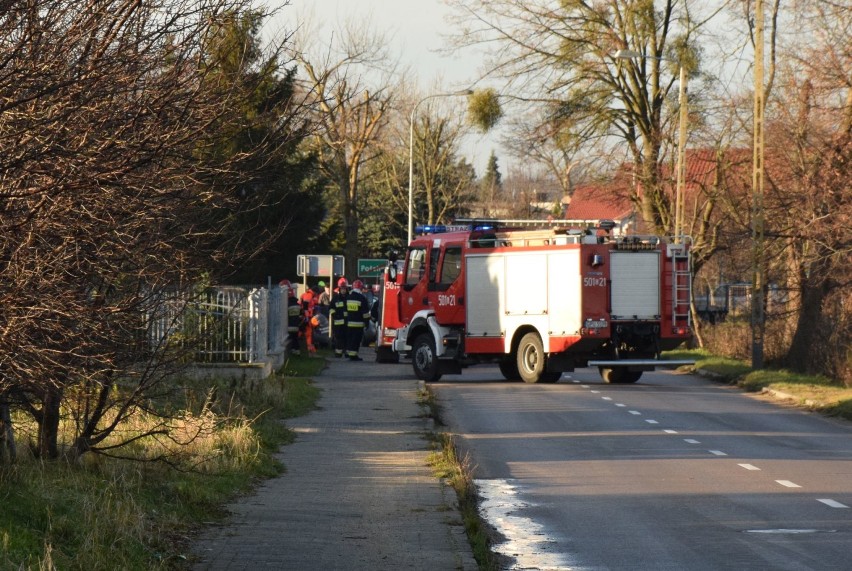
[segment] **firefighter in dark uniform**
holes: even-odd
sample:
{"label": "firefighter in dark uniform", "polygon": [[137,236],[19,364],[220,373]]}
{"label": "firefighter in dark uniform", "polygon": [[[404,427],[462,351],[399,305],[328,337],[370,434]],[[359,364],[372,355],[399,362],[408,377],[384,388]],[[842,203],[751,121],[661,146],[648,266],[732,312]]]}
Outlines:
{"label": "firefighter in dark uniform", "polygon": [[343,276],[337,281],[337,288],[334,292],[330,301],[329,318],[335,355],[336,358],[342,358],[346,349],[347,335],[347,307],[346,302],[348,295],[348,283]]}
{"label": "firefighter in dark uniform", "polygon": [[279,286],[283,289],[287,300],[288,332],[289,350],[295,355],[300,355],[300,350],[299,333],[303,320],[303,315],[302,306],[295,294],[295,289],[288,280],[284,279],[279,282]]}
{"label": "firefighter in dark uniform", "polygon": [[346,344],[347,356],[351,361],[359,361],[363,360],[359,355],[359,350],[363,337],[365,327],[371,316],[369,303],[366,297],[362,292],[363,284],[362,280],[356,279],[352,284],[352,290],[349,294],[346,301],[347,321],[347,340]]}

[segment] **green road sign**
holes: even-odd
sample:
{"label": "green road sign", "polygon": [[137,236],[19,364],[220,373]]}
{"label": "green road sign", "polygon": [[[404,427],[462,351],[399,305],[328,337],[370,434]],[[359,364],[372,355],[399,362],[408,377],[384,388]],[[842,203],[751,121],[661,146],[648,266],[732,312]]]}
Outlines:
{"label": "green road sign", "polygon": [[357,273],[358,277],[380,277],[388,263],[388,259],[358,259],[357,268]]}

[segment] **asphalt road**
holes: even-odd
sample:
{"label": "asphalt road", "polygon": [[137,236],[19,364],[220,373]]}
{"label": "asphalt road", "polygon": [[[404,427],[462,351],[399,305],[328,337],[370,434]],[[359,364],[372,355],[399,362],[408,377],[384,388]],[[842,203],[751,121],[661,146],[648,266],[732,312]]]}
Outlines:
{"label": "asphalt road", "polygon": [[593,368],[564,375],[558,384],[529,385],[503,381],[497,368],[472,368],[431,385],[442,407],[442,420],[469,456],[483,500],[483,512],[505,539],[497,550],[511,558],[508,569],[753,570],[827,570],[852,569],[852,424],[808,413],[698,377],[667,372],[646,373],[637,385],[605,385]]}

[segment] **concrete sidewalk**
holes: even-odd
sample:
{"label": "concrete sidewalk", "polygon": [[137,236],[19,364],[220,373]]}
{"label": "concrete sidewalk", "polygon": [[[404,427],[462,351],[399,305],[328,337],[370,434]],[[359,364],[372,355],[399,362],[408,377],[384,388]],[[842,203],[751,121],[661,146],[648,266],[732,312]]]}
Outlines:
{"label": "concrete sidewalk", "polygon": [[233,516],[221,525],[206,530],[193,545],[193,553],[201,559],[195,570],[277,569],[308,570],[474,570],[478,569],[465,535],[453,490],[435,478],[427,465],[428,445],[425,435],[432,424],[417,401],[419,382],[413,377],[410,365],[375,364],[370,349],[362,349],[363,362],[333,359],[315,383],[323,390],[318,409],[307,416],[287,421],[287,426],[298,433],[295,444],[283,447],[277,455],[285,467],[285,474],[263,483],[255,494],[228,506]]}

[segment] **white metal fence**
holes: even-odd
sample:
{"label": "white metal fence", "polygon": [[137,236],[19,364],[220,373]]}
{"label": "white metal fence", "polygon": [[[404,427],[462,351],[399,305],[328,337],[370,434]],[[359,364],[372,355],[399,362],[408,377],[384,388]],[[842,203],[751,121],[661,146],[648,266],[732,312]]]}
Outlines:
{"label": "white metal fence", "polygon": [[192,352],[194,361],[200,363],[255,363],[264,361],[269,354],[284,352],[287,335],[286,291],[276,285],[270,288],[229,287],[209,287],[201,291],[162,291],[152,296],[152,302],[146,316],[149,343],[155,350],[168,345],[183,345]]}

